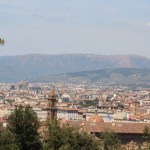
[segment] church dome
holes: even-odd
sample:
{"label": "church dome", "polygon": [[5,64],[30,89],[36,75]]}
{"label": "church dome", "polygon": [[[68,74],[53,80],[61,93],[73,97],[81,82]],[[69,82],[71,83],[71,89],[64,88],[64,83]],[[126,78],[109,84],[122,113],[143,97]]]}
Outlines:
{"label": "church dome", "polygon": [[88,122],[98,123],[103,122],[104,122],[103,118],[99,117],[101,116],[96,115],[92,115],[88,120]]}

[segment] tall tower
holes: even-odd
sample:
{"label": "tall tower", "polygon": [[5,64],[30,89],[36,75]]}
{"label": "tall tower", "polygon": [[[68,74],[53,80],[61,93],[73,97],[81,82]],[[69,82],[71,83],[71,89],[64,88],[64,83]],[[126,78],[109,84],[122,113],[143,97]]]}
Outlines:
{"label": "tall tower", "polygon": [[47,112],[47,119],[49,123],[56,119],[57,119],[57,108],[56,104],[55,89],[53,85],[50,91],[50,93],[48,97],[48,101]]}

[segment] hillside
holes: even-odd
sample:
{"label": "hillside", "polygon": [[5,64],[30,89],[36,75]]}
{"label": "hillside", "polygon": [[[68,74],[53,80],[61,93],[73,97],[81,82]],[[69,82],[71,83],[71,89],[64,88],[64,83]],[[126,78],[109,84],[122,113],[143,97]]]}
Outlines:
{"label": "hillside", "polygon": [[90,70],[96,70],[106,68],[150,68],[150,59],[146,57],[134,55],[116,55],[108,56],[104,55],[84,54],[65,54],[53,55],[33,54],[28,54],[30,55],[10,56],[0,56],[0,65],[1,63],[0,72],[0,82],[4,81],[8,82],[13,81],[36,79],[36,78],[46,76],[59,74],[71,72],[76,72]]}
{"label": "hillside", "polygon": [[133,85],[150,86],[150,69],[146,69],[128,68],[118,68],[114,69],[104,69],[89,71],[84,71],[72,73],[63,74],[52,76],[47,76],[39,78],[35,81],[53,82],[72,82],[76,83],[83,82],[97,82],[107,84],[118,85],[116,84],[129,85]]}

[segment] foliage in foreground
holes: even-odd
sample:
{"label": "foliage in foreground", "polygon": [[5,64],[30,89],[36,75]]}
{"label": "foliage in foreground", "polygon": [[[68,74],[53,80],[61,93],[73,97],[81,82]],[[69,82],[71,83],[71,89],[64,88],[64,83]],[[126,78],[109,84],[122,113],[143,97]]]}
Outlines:
{"label": "foliage in foreground", "polygon": [[95,141],[91,136],[84,132],[79,132],[79,130],[75,128],[71,127],[67,126],[69,125],[65,125],[62,127],[60,127],[57,121],[54,121],[53,123],[49,125],[49,131],[47,137],[48,135],[47,142],[45,144],[44,150],[99,150],[99,146],[98,142]]}
{"label": "foliage in foreground", "polygon": [[8,130],[6,129],[2,129],[4,130],[0,130],[0,150],[19,150],[19,148],[16,143],[14,135]]}
{"label": "foliage in foreground", "polygon": [[103,133],[102,134],[102,146],[104,149],[105,150],[121,150],[121,146],[120,142],[116,136],[116,135],[113,131],[109,130],[107,130]]}
{"label": "foliage in foreground", "polygon": [[40,126],[39,122],[37,118],[37,114],[28,106],[25,107],[19,106],[14,111],[10,116],[8,120],[8,125],[7,129],[4,129],[0,130],[0,149],[5,150],[59,150],[111,150],[109,149],[115,150],[119,150],[120,148],[120,144],[118,139],[117,139],[115,134],[111,131],[105,131],[102,135],[102,141],[100,142],[96,141],[93,136],[90,135],[82,131],[81,129],[72,127],[68,125],[60,125],[58,121],[53,122],[47,126],[47,130],[42,139],[39,134],[38,130]]}
{"label": "foliage in foreground", "polygon": [[5,43],[4,39],[1,39],[0,37],[0,45],[4,45]]}
{"label": "foliage in foreground", "polygon": [[147,144],[148,150],[150,149],[150,128],[146,126],[145,127],[143,131],[143,137]]}
{"label": "foliage in foreground", "polygon": [[40,125],[38,121],[37,115],[29,106],[23,107],[21,106],[15,109],[15,110],[10,116],[8,120],[8,128],[10,131],[14,136],[17,144],[20,150],[40,150],[41,148],[40,136],[38,132],[39,126]]}

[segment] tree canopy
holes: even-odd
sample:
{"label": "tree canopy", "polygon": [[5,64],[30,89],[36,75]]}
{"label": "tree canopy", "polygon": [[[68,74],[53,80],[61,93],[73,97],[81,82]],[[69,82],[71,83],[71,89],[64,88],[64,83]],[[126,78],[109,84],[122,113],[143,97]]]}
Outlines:
{"label": "tree canopy", "polygon": [[5,44],[5,40],[0,38],[0,45],[4,45]]}
{"label": "tree canopy", "polygon": [[143,130],[143,137],[144,139],[147,143],[148,149],[150,149],[150,128],[146,126],[145,126]]}
{"label": "tree canopy", "polygon": [[113,131],[109,130],[106,130],[106,131],[102,133],[102,146],[104,149],[105,150],[121,150],[121,146],[120,142],[116,136],[116,135]]}
{"label": "tree canopy", "polygon": [[16,142],[15,137],[9,130],[5,129],[1,130],[0,131],[0,150],[19,150],[19,148]]}
{"label": "tree canopy", "polygon": [[[39,128],[40,126],[39,122],[37,118],[37,114],[34,112],[30,106],[20,106],[15,108],[15,109],[11,114],[8,120],[8,124],[7,129],[3,129],[3,127],[0,131],[0,149],[7,150],[120,150],[120,142],[117,138],[114,132],[109,130],[104,132],[101,137],[101,141],[99,141],[95,140],[94,136],[83,131],[82,131],[80,127],[73,127],[72,125],[66,124],[62,124],[59,122],[55,120],[52,122],[48,124],[44,125],[46,130],[42,130],[45,131],[45,132],[43,136],[44,137],[40,136]],[[149,140],[149,129],[147,132],[147,127],[144,132],[145,138]]]}
{"label": "tree canopy", "polygon": [[10,116],[8,120],[8,128],[15,137],[17,144],[18,145],[20,150],[40,150],[41,148],[40,136],[38,132],[38,129],[40,126],[37,116],[37,114],[28,106],[24,107],[21,106],[17,107],[16,107],[14,111]]}
{"label": "tree canopy", "polygon": [[97,99],[93,100],[85,100],[81,102],[80,101],[80,106],[85,107],[94,106],[98,106],[99,100]]}
{"label": "tree canopy", "polygon": [[59,123],[56,121],[49,125],[49,128],[47,142],[46,141],[45,146],[44,150],[98,150],[100,149],[99,144],[98,142],[94,140],[91,136],[84,132],[80,132],[80,130],[76,128],[71,127],[67,125],[60,127]]}

